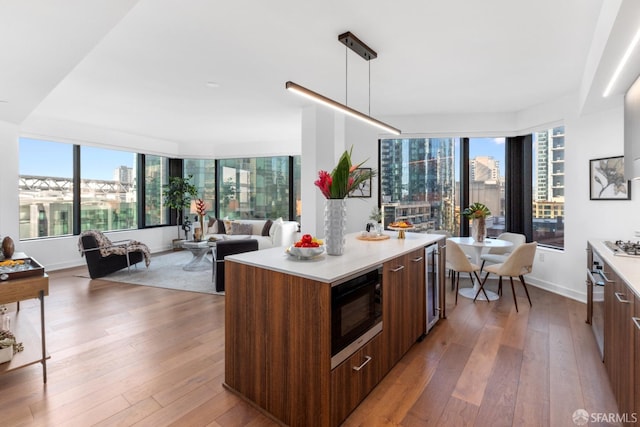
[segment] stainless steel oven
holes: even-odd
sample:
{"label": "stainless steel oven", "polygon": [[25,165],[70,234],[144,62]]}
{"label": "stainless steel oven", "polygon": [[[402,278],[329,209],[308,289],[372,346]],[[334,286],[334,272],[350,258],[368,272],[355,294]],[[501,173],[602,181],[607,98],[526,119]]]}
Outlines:
{"label": "stainless steel oven", "polygon": [[603,263],[597,253],[589,249],[588,252],[587,285],[587,323],[591,325],[598,347],[600,353],[601,359],[603,359],[604,331],[604,288],[609,281],[606,277],[603,270]]}
{"label": "stainless steel oven", "polygon": [[331,365],[332,369],[354,353],[382,330],[382,266],[380,266],[333,285],[331,292]]}

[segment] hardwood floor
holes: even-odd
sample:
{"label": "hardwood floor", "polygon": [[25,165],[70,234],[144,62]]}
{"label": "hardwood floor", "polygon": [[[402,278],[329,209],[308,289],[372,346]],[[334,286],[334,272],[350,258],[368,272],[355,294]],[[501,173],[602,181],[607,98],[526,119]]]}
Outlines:
{"label": "hardwood floor", "polygon": [[[34,365],[0,376],[0,426],[126,426],[130,425],[239,426],[270,426],[276,423],[221,386],[224,379],[224,297],[80,278],[83,268],[50,273],[50,295],[45,299],[48,350],[52,356],[48,363],[48,383],[43,385],[41,365]],[[586,305],[529,286],[533,305],[530,309],[521,286],[516,287],[520,311],[516,312],[508,285],[501,300],[489,303],[460,298],[454,307],[452,294],[448,294],[448,319],[439,322],[425,340],[416,344],[343,424],[347,426],[572,426],[572,413],[581,407],[590,412],[616,412],[615,402],[589,326],[585,324]],[[20,314],[38,320],[38,300],[23,301]]]}

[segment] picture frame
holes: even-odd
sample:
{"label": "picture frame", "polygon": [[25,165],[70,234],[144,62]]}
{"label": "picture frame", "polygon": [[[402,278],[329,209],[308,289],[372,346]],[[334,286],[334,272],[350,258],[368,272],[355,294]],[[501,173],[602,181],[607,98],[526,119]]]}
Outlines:
{"label": "picture frame", "polygon": [[370,178],[364,181],[357,187],[348,194],[348,197],[357,198],[368,198],[372,197],[371,194],[371,168],[358,168],[357,171],[368,172]]}
{"label": "picture frame", "polygon": [[625,179],[624,174],[624,156],[611,157],[594,159],[589,160],[589,182],[590,200],[631,200],[631,190],[630,181]]}

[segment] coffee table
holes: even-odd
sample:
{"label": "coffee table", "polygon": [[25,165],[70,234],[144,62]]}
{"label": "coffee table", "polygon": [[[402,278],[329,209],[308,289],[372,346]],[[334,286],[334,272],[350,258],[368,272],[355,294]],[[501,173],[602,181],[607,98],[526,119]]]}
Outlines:
{"label": "coffee table", "polygon": [[183,270],[190,271],[199,271],[212,268],[212,261],[206,255],[215,248],[216,242],[204,241],[183,241],[181,247],[190,251],[193,257],[188,264],[183,265]]}

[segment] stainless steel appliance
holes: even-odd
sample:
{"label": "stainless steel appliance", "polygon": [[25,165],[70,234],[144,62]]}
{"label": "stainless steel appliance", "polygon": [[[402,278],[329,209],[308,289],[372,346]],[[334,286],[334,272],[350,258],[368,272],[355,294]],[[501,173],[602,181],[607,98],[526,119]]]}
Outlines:
{"label": "stainless steel appliance", "polygon": [[604,241],[605,245],[612,251],[615,256],[640,257],[640,242],[635,242],[618,240],[616,241]]}
{"label": "stainless steel appliance", "polygon": [[604,356],[603,350],[604,340],[604,287],[610,282],[606,277],[603,270],[603,262],[596,252],[588,249],[587,285],[587,323],[591,325],[600,352],[601,360]]}
{"label": "stainless steel appliance", "polygon": [[439,259],[440,253],[438,243],[425,247],[425,261],[426,307],[426,327],[425,331],[427,334],[440,318],[440,291],[439,282],[440,278]]}
{"label": "stainless steel appliance", "polygon": [[331,292],[331,326],[332,330],[331,337],[331,365],[332,369],[348,358],[382,330],[382,266],[380,266],[333,285]]}

